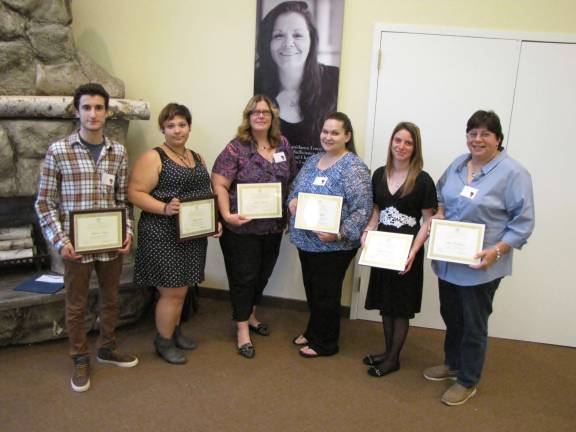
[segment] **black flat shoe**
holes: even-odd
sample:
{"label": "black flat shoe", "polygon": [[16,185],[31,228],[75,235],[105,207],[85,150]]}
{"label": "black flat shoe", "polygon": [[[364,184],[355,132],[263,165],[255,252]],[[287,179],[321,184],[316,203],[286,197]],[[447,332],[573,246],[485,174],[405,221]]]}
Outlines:
{"label": "black flat shoe", "polygon": [[254,347],[251,343],[247,343],[238,348],[238,354],[248,359],[252,359],[255,355],[255,349]]}
{"label": "black flat shoe", "polygon": [[270,335],[270,331],[268,325],[264,323],[261,323],[256,326],[250,325],[249,323],[249,330],[261,336],[268,336]]}
{"label": "black flat shoe", "polygon": [[369,354],[364,357],[362,361],[364,365],[371,366],[376,366],[380,364],[384,361],[385,361],[387,357],[387,353],[384,353],[380,354]]}
{"label": "black flat shoe", "polygon": [[367,372],[370,376],[375,377],[382,377],[399,370],[400,366],[398,362],[396,364],[385,366],[387,367],[382,368],[378,366],[373,366],[369,368]]}
{"label": "black flat shoe", "polygon": [[[303,335],[298,335],[300,336],[295,337],[292,341],[293,344],[297,346],[305,346],[309,344],[309,343]],[[302,338],[306,341],[304,342],[297,342],[298,338],[299,339]]]}

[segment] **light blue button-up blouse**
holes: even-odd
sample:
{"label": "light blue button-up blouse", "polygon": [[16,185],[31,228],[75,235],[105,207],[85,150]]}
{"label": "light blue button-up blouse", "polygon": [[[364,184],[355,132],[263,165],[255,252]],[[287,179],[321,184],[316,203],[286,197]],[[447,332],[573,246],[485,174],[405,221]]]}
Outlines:
{"label": "light blue button-up blouse", "polygon": [[[520,249],[527,241],[534,229],[535,217],[533,191],[531,177],[527,170],[509,156],[506,151],[502,151],[499,155],[483,167],[480,173],[474,177],[469,186],[478,190],[472,199],[460,195],[467,182],[467,163],[470,159],[470,154],[465,154],[455,159],[441,177],[437,184],[439,206],[444,207],[445,218],[449,220],[485,224],[484,249],[492,247],[501,240],[516,249]],[[468,286],[482,284],[512,274],[513,253],[512,249],[488,268],[480,270],[470,268],[468,265],[436,261],[432,261],[432,267],[437,276],[441,279],[457,285]]]}

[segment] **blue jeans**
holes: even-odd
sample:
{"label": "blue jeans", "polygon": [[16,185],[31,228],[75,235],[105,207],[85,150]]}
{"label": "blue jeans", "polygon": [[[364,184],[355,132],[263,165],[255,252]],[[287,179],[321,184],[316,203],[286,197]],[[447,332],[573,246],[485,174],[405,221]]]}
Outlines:
{"label": "blue jeans", "polygon": [[502,278],[499,278],[487,283],[473,286],[459,286],[439,279],[440,312],[446,326],[444,347],[445,355],[445,363],[451,370],[458,370],[457,382],[468,388],[477,384],[480,379],[485,359],[488,331],[488,318],[492,312],[492,304],[495,292]]}

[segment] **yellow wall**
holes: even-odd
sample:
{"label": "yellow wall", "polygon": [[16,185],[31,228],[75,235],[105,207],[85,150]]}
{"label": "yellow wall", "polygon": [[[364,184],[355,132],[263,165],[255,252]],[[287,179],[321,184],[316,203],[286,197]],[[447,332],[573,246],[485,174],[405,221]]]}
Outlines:
{"label": "yellow wall", "polygon": [[[145,150],[161,143],[155,120],[160,109],[168,102],[176,101],[187,105],[193,112],[193,127],[189,145],[203,155],[210,167],[221,149],[235,133],[244,104],[252,93],[256,0],[101,0],[97,1],[74,0],[72,4],[76,44],[110,72],[126,82],[126,98],[147,100],[151,103],[152,121],[132,122],[128,142],[131,158],[135,158]],[[525,32],[576,33],[576,0],[347,0],[345,6],[343,45],[338,108],[349,114],[353,121],[359,155],[363,154],[367,111],[374,24],[410,24],[431,26],[481,28]],[[350,286],[343,295],[343,303],[350,304]]]}

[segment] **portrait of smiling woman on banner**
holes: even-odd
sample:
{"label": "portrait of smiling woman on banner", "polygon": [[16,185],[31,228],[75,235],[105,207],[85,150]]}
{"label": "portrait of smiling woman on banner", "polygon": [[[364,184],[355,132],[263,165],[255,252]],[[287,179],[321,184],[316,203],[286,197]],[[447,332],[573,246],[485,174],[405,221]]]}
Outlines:
{"label": "portrait of smiling woman on banner", "polygon": [[325,117],[336,109],[338,86],[344,0],[318,0],[296,1],[258,0],[257,31],[254,94],[264,94],[271,98],[279,108],[282,134],[287,138],[293,148],[298,167],[302,166],[308,156],[321,151],[319,139],[321,127]]}

